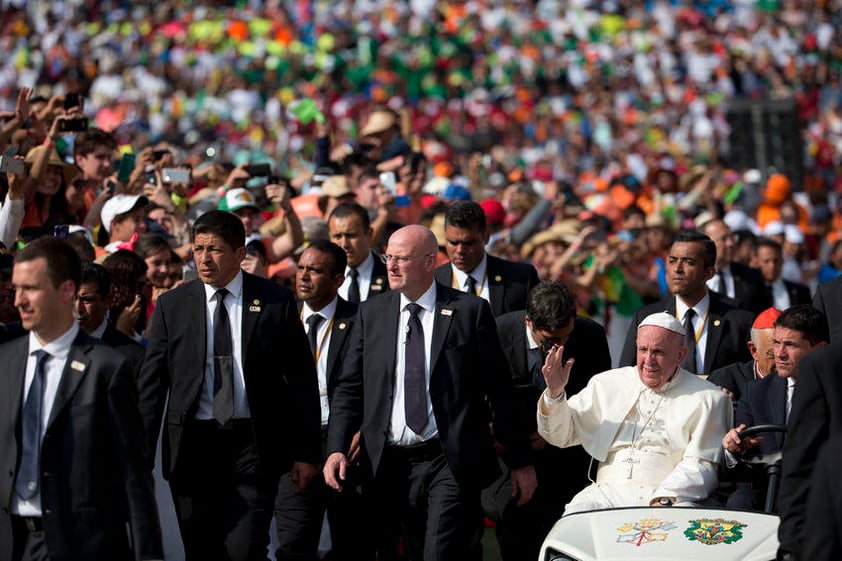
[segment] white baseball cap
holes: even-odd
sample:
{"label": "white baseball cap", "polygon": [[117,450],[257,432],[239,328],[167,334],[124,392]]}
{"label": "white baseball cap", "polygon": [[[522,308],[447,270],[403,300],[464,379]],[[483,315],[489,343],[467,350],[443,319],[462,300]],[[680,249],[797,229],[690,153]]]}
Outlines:
{"label": "white baseball cap", "polygon": [[115,217],[129,212],[134,209],[148,204],[148,199],[142,195],[119,194],[112,197],[104,204],[100,214],[102,224],[106,231],[110,234],[111,224]]}

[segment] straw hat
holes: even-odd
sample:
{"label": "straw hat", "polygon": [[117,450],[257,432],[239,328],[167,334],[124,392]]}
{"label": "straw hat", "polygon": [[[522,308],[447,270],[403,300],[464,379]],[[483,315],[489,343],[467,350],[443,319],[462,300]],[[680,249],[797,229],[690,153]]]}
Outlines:
{"label": "straw hat", "polygon": [[[69,185],[78,174],[78,169],[73,165],[67,163],[62,160],[54,148],[50,147],[50,152],[48,161],[48,165],[55,165],[61,168],[65,185]],[[31,166],[37,159],[40,155],[48,147],[41,145],[30,150],[27,154],[25,159],[25,163]]]}
{"label": "straw hat", "polygon": [[384,132],[395,126],[397,122],[397,117],[394,112],[384,109],[380,109],[372,112],[369,116],[365,126],[360,131],[359,136],[364,137]]}

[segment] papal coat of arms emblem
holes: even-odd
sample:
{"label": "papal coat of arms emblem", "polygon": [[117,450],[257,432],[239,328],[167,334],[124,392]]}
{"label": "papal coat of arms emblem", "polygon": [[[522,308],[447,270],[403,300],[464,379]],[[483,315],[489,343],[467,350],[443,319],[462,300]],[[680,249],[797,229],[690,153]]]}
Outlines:
{"label": "papal coat of arms emblem", "polygon": [[668,535],[668,531],[677,527],[674,523],[656,518],[647,518],[634,523],[629,523],[617,528],[622,533],[617,539],[617,543],[628,543],[639,547],[644,544],[652,542],[661,542],[665,541]]}
{"label": "papal coat of arms emblem", "polygon": [[742,531],[747,525],[737,521],[729,520],[719,518],[717,519],[703,519],[690,521],[691,525],[683,534],[691,541],[698,541],[704,544],[711,545],[726,543],[726,544],[733,543],[743,538]]}

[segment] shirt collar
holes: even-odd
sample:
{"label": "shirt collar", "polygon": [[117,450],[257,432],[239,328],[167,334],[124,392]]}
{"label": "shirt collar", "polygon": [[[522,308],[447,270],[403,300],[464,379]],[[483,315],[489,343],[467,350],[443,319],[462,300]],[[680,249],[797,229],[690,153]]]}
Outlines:
{"label": "shirt collar", "polygon": [[[419,305],[427,312],[433,313],[436,305],[436,283],[432,282],[430,287],[414,302]],[[400,309],[402,312],[411,301],[401,292],[400,301]]]}
{"label": "shirt collar", "polygon": [[[710,304],[710,292],[707,290],[702,299],[697,302],[693,307],[696,314],[699,318],[705,318],[708,312]],[[675,297],[676,307],[676,318],[683,323],[685,314],[689,307],[678,297]]]}
{"label": "shirt collar", "polygon": [[213,299],[217,291],[221,288],[226,288],[231,295],[238,299],[240,298],[242,292],[243,280],[243,274],[241,269],[237,274],[228,284],[223,287],[215,287],[208,284],[204,284],[204,287],[206,295],[206,299],[209,303]]}
{"label": "shirt collar", "polygon": [[93,337],[100,339],[102,338],[107,328],[108,323],[108,319],[103,319],[102,323],[94,330],[89,334]]}
{"label": "shirt collar", "polygon": [[70,328],[60,336],[43,346],[32,331],[29,335],[29,353],[31,354],[42,349],[52,357],[63,360],[67,358],[72,344],[78,334],[80,328],[76,322],[74,321]]}
{"label": "shirt collar", "polygon": [[[474,269],[470,271],[470,275],[475,279],[478,290],[481,288],[481,285],[485,279],[487,266],[487,252],[478,265]],[[466,285],[468,274],[468,272],[462,271],[457,268],[453,265],[451,265],[452,270],[456,278],[458,285],[458,289],[461,290]]]}
{"label": "shirt collar", "polygon": [[328,320],[332,319],[336,310],[338,302],[338,296],[335,296],[332,301],[319,310],[316,311],[312,310],[306,302],[303,302],[301,316],[302,321],[305,322],[312,314],[319,313],[324,318]]}
{"label": "shirt collar", "polygon": [[[360,277],[367,279],[370,278],[374,265],[374,257],[370,250],[367,256],[356,268],[357,271]],[[346,276],[350,277],[351,266],[346,266]]]}
{"label": "shirt collar", "polygon": [[538,344],[535,340],[529,327],[525,321],[524,323],[524,327],[526,334],[527,342],[529,350],[540,348]]}

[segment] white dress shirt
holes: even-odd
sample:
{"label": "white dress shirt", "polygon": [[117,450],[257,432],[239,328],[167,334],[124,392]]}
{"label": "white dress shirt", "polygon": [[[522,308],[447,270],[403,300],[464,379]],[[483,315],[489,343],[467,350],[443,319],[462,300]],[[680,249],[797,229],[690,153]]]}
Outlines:
{"label": "white dress shirt", "polygon": [[[371,281],[374,265],[374,256],[370,251],[366,258],[356,269],[358,273],[357,281],[359,286],[360,302],[365,301],[369,296]],[[348,294],[350,285],[352,280],[350,272],[352,267],[346,265],[345,274],[345,278],[338,292],[342,298],[348,300]]]}
{"label": "white dress shirt", "polygon": [[396,359],[395,380],[390,421],[388,443],[404,446],[415,444],[438,436],[438,432],[430,395],[431,355],[432,338],[436,305],[436,285],[434,281],[431,286],[416,302],[423,309],[418,313],[424,333],[426,390],[427,396],[427,412],[428,422],[421,435],[417,434],[407,426],[405,411],[405,396],[404,387],[407,332],[410,314],[406,306],[412,302],[401,293],[400,302],[400,312]]}
{"label": "white dress shirt", "polygon": [[[246,418],[250,417],[243,372],[242,323],[243,297],[243,276],[241,270],[225,287],[229,293],[224,300],[231,330],[234,374],[234,418]],[[220,288],[205,284],[206,304],[206,347],[203,389],[201,393],[196,418],[200,420],[213,420],[214,363],[213,359],[214,339],[213,318],[217,303],[215,296],[216,292]]]}
{"label": "white dress shirt", "polygon": [[787,309],[791,306],[790,297],[782,278],[779,278],[771,284],[772,294],[774,307],[779,310],[783,311]]}
{"label": "white dress shirt", "polygon": [[316,336],[317,350],[316,363],[321,409],[321,423],[323,428],[327,426],[329,415],[329,408],[327,388],[327,367],[330,342],[330,334],[332,330],[334,317],[339,297],[335,297],[331,302],[318,311],[313,311],[306,302],[302,304],[301,319],[304,324],[305,331],[309,335],[310,326],[307,322],[308,318],[318,312],[324,319],[318,324]]}
{"label": "white dress shirt", "polygon": [[[485,254],[479,264],[470,272],[470,276],[474,278],[478,292],[476,295],[484,299],[490,303],[490,299],[489,286],[487,276],[487,254]],[[468,273],[460,270],[451,264],[452,277],[456,281],[451,283],[453,288],[464,292],[468,292]]]}
{"label": "white dress shirt", "polygon": [[[706,282],[708,288],[730,298],[735,298],[735,289],[734,278],[729,266],[726,266],[719,270],[711,279]],[[722,281],[724,281],[724,288],[722,285]]]}
{"label": "white dress shirt", "polygon": [[[694,337],[697,337],[695,349],[696,357],[696,363],[699,373],[703,372],[705,361],[705,354],[708,331],[708,316],[710,304],[710,295],[708,291],[702,299],[693,306],[695,313],[692,321],[694,332]],[[680,298],[676,297],[676,318],[684,325],[685,314],[689,308]]]}
{"label": "white dress shirt", "polygon": [[[56,339],[43,346],[33,332],[29,332],[29,353],[26,365],[24,388],[21,405],[21,412],[26,400],[35,374],[36,362],[35,353],[42,349],[49,355],[44,364],[44,395],[42,404],[41,427],[40,439],[43,440],[57,392],[72,344],[80,329],[75,320],[69,330]],[[11,512],[21,516],[38,517],[42,515],[41,506],[40,487],[37,493],[28,500],[23,500],[14,493],[11,502]]]}

